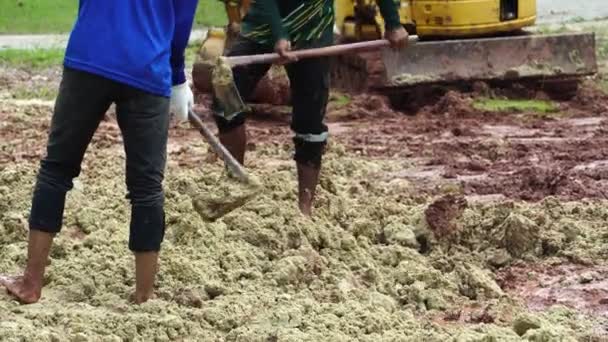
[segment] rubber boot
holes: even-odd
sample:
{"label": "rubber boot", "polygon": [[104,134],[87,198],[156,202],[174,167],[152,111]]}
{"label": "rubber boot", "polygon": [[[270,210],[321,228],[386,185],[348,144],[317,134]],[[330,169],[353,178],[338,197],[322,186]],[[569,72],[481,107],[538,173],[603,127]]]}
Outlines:
{"label": "rubber boot", "polygon": [[307,216],[311,216],[312,212],[312,205],[318,180],[319,180],[320,168],[309,164],[297,163],[298,183],[299,204],[299,208],[302,213]]}

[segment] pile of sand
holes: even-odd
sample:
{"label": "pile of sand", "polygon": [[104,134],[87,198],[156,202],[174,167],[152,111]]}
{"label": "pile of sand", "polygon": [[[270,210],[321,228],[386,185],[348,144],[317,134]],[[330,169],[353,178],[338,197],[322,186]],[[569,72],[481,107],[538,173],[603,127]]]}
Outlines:
{"label": "pile of sand", "polygon": [[[426,213],[432,198],[424,201],[408,199],[409,183],[382,181],[378,175],[395,170],[394,162],[366,161],[346,153],[338,146],[331,146],[325,163],[314,220],[305,219],[297,212],[295,175],[288,150],[276,148],[261,148],[251,154],[251,169],[264,183],[256,197],[217,220],[208,220],[197,211],[197,199],[202,193],[214,197],[214,191],[228,191],[221,165],[205,165],[203,170],[168,168],[166,183],[168,233],[163,248],[157,286],[158,298],[140,306],[129,305],[127,299],[133,286],[133,259],[127,248],[129,210],[124,196],[123,165],[113,149],[91,149],[87,154],[88,166],[68,198],[64,230],[53,248],[42,301],[31,306],[21,306],[0,294],[0,335],[4,340],[71,341],[167,341],[172,340],[231,341],[573,341],[590,335],[596,321],[561,307],[546,313],[532,313],[504,293],[497,283],[493,271],[518,260],[556,258],[603,261],[605,236],[601,231],[608,217],[607,203],[561,203],[551,198],[537,204],[461,204],[445,220],[452,228],[447,238],[429,227]],[[0,273],[15,272],[24,266],[29,202],[37,164],[0,165]],[[443,319],[458,309],[491,307],[490,318],[462,324]]]}

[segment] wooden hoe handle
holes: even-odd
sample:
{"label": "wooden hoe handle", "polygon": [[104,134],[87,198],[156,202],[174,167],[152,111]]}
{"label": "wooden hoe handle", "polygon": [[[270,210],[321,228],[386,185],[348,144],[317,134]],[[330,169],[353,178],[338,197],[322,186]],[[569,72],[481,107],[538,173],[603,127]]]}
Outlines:
{"label": "wooden hoe handle", "polygon": [[[390,46],[390,42],[384,39],[368,41],[346,44],[342,44],[318,48],[291,51],[293,52],[290,53],[299,59],[339,55],[349,53],[376,50],[381,48]],[[271,64],[279,60],[280,56],[276,53],[268,53],[264,54],[243,56],[238,56],[226,57],[226,61],[232,66],[256,64]]]}
{"label": "wooden hoe handle", "polygon": [[209,129],[204,124],[198,115],[191,110],[190,110],[188,115],[190,123],[194,125],[205,139],[211,146],[216,153],[220,156],[227,166],[240,181],[244,183],[249,183],[249,176],[242,166],[221,143]]}

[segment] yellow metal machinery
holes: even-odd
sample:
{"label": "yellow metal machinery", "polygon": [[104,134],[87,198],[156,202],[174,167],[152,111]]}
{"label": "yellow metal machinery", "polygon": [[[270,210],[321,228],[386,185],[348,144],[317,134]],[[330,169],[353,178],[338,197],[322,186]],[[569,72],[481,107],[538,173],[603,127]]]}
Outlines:
{"label": "yellow metal machinery", "polygon": [[[417,34],[420,38],[433,37],[470,37],[491,36],[503,32],[512,32],[534,24],[536,19],[536,0],[410,0],[400,0],[399,5],[399,11],[401,22],[411,34]],[[369,39],[375,39],[381,36],[384,27],[382,18],[376,8],[374,0],[335,0],[335,8],[336,26],[341,36],[345,38],[358,40]]]}
{"label": "yellow metal machinery", "polygon": [[[527,34],[524,29],[536,23],[536,0],[395,0],[399,5],[400,22],[411,35],[418,35],[418,42],[399,52],[393,52],[389,50],[345,56],[332,57],[332,86],[344,90],[357,92],[375,90],[393,96],[402,93],[404,88],[428,84],[499,80],[531,79],[574,78],[597,73],[594,33],[543,35]],[[374,0],[334,0],[337,39],[337,43],[376,39],[384,35],[384,23]],[[239,24],[249,5],[249,0],[224,0],[229,19],[226,30],[211,30],[201,49],[200,58],[193,71],[195,86],[202,91],[210,90],[206,62],[219,56],[232,35],[238,33]]]}
{"label": "yellow metal machinery", "polygon": [[227,45],[229,45],[231,40],[240,32],[240,24],[249,7],[250,0],[223,0],[228,20],[227,28],[210,28],[198,54],[198,59],[194,67],[193,74],[194,85],[199,91],[206,92],[211,92],[211,69],[214,63],[215,59],[223,54]]}
{"label": "yellow metal machinery", "polygon": [[[535,24],[536,16],[536,0],[396,0],[399,4],[400,21],[408,30],[412,34],[417,34],[420,38],[433,37],[449,38],[491,36],[506,32],[513,32]],[[335,16],[335,24],[341,38],[351,40],[367,40],[376,39],[382,36],[384,32],[383,20],[377,8],[375,0],[334,0]],[[210,28],[208,39],[203,45],[205,49],[209,50],[209,55],[217,56],[218,50],[222,50],[224,46],[224,39],[239,32],[241,19],[246,13],[251,0],[223,0],[229,22],[226,29]]]}

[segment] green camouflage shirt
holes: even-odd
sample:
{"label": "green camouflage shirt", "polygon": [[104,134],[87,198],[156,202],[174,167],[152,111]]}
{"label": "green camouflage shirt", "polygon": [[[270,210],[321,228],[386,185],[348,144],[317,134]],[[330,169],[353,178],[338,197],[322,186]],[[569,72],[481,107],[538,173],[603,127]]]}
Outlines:
{"label": "green camouflage shirt", "polygon": [[[333,44],[334,6],[334,0],[252,0],[248,12],[243,19],[241,30],[242,35],[260,44],[272,46],[278,39],[289,39],[295,48],[300,48],[311,45],[320,46]],[[380,11],[384,18],[388,29],[398,27],[400,23],[397,7],[394,0],[378,0]]]}

